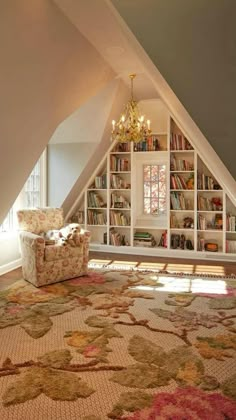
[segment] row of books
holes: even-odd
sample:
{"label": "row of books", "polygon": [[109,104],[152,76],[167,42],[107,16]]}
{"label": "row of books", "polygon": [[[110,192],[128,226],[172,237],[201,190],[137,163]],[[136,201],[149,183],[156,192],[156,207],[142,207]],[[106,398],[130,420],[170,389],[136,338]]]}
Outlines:
{"label": "row of books", "polygon": [[226,253],[236,253],[236,241],[234,240],[226,240]]}
{"label": "row of books", "polygon": [[176,210],[193,210],[193,201],[185,197],[183,193],[178,192],[174,192],[172,191],[170,195],[171,205],[171,209]]}
{"label": "row of books", "polygon": [[97,208],[106,207],[107,205],[104,201],[102,197],[97,193],[93,191],[89,191],[88,194],[88,207],[92,207]]}
{"label": "row of books", "polygon": [[125,143],[117,143],[114,148],[113,151],[114,152],[130,152],[130,144],[132,143],[128,142],[123,142]]}
{"label": "row of books", "polygon": [[75,223],[84,224],[84,211],[80,210],[76,212],[71,218],[71,223]]}
{"label": "row of books", "polygon": [[107,221],[106,212],[101,212],[94,210],[88,210],[87,212],[88,220],[88,224],[91,225],[106,225],[107,223]]}
{"label": "row of books", "polygon": [[229,231],[235,232],[236,230],[236,216],[234,215],[227,214],[226,219],[226,230]]}
{"label": "row of books", "polygon": [[170,183],[171,189],[187,189],[192,190],[193,188],[193,183],[192,183],[189,185],[188,185],[186,176],[181,175],[177,174],[171,174],[170,177]]}
{"label": "row of books", "polygon": [[171,133],[170,144],[170,150],[193,150],[193,148],[190,143],[187,139],[183,134]]}
{"label": "row of books", "polygon": [[192,171],[194,170],[194,166],[193,162],[190,162],[184,159],[176,159],[176,157],[175,156],[171,154],[170,169],[172,171]]}
{"label": "row of books", "polygon": [[155,136],[149,136],[148,138],[138,143],[135,143],[134,146],[134,151],[138,152],[141,151],[157,151],[161,150],[160,145],[160,143],[157,137]]}
{"label": "row of books", "polygon": [[129,245],[128,241],[126,240],[125,235],[123,235],[115,230],[114,228],[111,228],[109,232],[109,236],[110,244],[114,246],[120,246]]}
{"label": "row of books", "polygon": [[110,187],[113,189],[130,189],[131,185],[130,182],[129,182],[118,175],[112,174],[110,176]]}
{"label": "row of books", "polygon": [[212,198],[204,197],[200,195],[198,195],[197,200],[198,206],[198,210],[201,211],[222,211],[222,206],[221,199],[219,198]]}
{"label": "row of books", "polygon": [[118,211],[111,211],[110,214],[110,224],[116,226],[130,226],[130,217],[122,212]]}
{"label": "row of books", "polygon": [[106,189],[107,187],[107,174],[105,173],[100,176],[96,176],[94,180],[94,182],[91,186],[90,188],[102,189]]}
{"label": "row of books", "polygon": [[203,215],[202,214],[198,214],[197,222],[198,226],[198,229],[203,230],[222,230],[223,228],[223,221],[222,214],[216,214],[211,220],[207,218]]}
{"label": "row of books", "polygon": [[122,195],[116,193],[112,193],[111,196],[111,207],[114,208],[130,208],[130,202]]}
{"label": "row of books", "polygon": [[110,167],[111,171],[117,171],[115,172],[122,171],[130,171],[130,160],[126,158],[116,157],[118,156],[111,155],[110,158]]}
{"label": "row of books", "polygon": [[220,185],[210,176],[203,174],[205,173],[199,173],[198,171],[197,178],[197,187],[198,189],[209,190],[217,190],[221,189]]}

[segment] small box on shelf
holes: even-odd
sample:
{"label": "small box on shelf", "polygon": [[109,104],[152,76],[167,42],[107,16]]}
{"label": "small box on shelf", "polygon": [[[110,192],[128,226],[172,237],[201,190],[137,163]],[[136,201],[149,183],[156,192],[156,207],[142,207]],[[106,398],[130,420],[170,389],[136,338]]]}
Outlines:
{"label": "small box on shelf", "polygon": [[220,238],[217,240],[212,234],[212,233],[205,231],[207,232],[202,232],[198,234],[197,245],[197,250],[203,252],[222,252],[222,238]]}

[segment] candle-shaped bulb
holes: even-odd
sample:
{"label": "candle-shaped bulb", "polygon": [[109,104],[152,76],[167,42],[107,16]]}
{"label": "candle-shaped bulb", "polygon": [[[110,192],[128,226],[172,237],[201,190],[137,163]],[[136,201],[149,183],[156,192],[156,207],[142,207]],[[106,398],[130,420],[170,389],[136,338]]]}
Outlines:
{"label": "candle-shaped bulb", "polygon": [[147,125],[149,131],[150,129],[150,120],[147,120]]}
{"label": "candle-shaped bulb", "polygon": [[126,116],[122,115],[121,120],[123,123],[125,121],[125,117]]}
{"label": "candle-shaped bulb", "polygon": [[112,126],[114,132],[115,126],[115,120],[112,120]]}

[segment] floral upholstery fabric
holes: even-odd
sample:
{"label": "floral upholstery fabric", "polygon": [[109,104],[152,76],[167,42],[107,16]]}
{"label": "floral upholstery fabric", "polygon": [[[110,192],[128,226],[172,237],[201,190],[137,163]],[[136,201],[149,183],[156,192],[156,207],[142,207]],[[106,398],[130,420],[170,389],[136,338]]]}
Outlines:
{"label": "floral upholstery fabric", "polygon": [[[81,276],[87,273],[88,259],[89,252],[90,232],[82,230],[80,234],[84,240],[76,248],[69,245],[64,246],[60,245],[46,245],[44,239],[34,232],[27,231],[24,229],[19,233],[22,257],[22,265],[23,277],[37,287]],[[37,231],[42,226],[39,221],[41,214],[41,209],[37,210],[28,210],[30,215],[26,216],[26,210],[17,212],[19,213],[20,227],[26,228],[27,221],[32,228]],[[45,222],[44,227],[50,225],[50,229],[58,229],[60,222],[60,209],[50,209],[52,212],[48,212],[50,215],[50,222]],[[55,225],[51,224],[55,219]],[[53,217],[53,210],[56,213]],[[37,217],[35,221],[33,216]],[[22,212],[24,213],[22,218]]]}
{"label": "floral upholstery fabric", "polygon": [[38,234],[42,232],[46,232],[49,230],[62,228],[64,224],[63,209],[61,208],[42,208],[38,209],[30,209],[20,210],[17,212],[18,222],[20,230],[28,231],[33,233]]}
{"label": "floral upholstery fabric", "polygon": [[74,247],[70,246],[53,245],[49,245],[45,247],[45,260],[48,261],[53,261],[58,260],[64,258],[68,258],[77,257],[81,255],[83,251],[83,243],[81,243],[81,246]]}

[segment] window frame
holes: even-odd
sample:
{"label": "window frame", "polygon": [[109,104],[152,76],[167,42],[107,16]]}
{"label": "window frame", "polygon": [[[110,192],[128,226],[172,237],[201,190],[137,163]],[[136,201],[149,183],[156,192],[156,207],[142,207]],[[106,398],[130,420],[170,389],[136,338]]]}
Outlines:
{"label": "window frame", "polygon": [[[165,163],[161,163],[157,162],[159,163],[143,163],[143,170],[142,168],[143,178],[142,186],[143,192],[143,214],[145,217],[152,216],[159,217],[166,214],[167,212],[167,166]],[[165,167],[165,183],[164,181],[165,189],[165,194],[164,196],[160,196],[160,173],[161,167]],[[152,169],[154,168],[157,167],[157,174],[158,172],[157,180],[153,180],[152,177]],[[150,193],[149,195],[145,195],[145,183],[148,183],[150,186]],[[156,185],[157,183],[157,195],[156,197],[152,196],[152,186]],[[150,202],[149,209],[150,207],[150,212],[146,212],[145,209],[145,200],[149,200]],[[149,173],[150,172],[149,176],[150,178],[145,180],[145,167],[150,167]],[[160,200],[165,200],[165,209],[164,211],[160,211]],[[156,201],[157,203],[157,212],[152,212],[153,202]]]}
{"label": "window frame", "polygon": [[[39,192],[40,190],[39,206],[42,207],[46,206],[47,194],[47,151],[46,148],[35,165],[13,205],[10,209],[7,215],[4,220],[0,226],[0,236],[9,236],[17,232],[17,222],[16,213],[18,209],[23,208],[27,208],[27,196],[26,198],[27,190],[27,183],[29,179],[37,164],[39,164],[39,169],[40,173],[39,180]],[[8,228],[4,230],[4,224],[7,225],[8,223]]]}
{"label": "window frame", "polygon": [[[134,169],[132,179],[132,190],[135,191],[135,198],[133,194],[132,206],[133,210],[133,223],[136,227],[140,226],[145,227],[151,226],[153,227],[166,229],[168,224],[168,219],[167,217],[168,209],[168,155],[161,153],[159,154],[155,153],[155,157],[152,152],[147,152],[143,153],[135,152],[134,154],[133,167]],[[165,165],[166,169],[166,211],[164,214],[156,215],[149,214],[149,215],[143,213],[143,165]]]}

